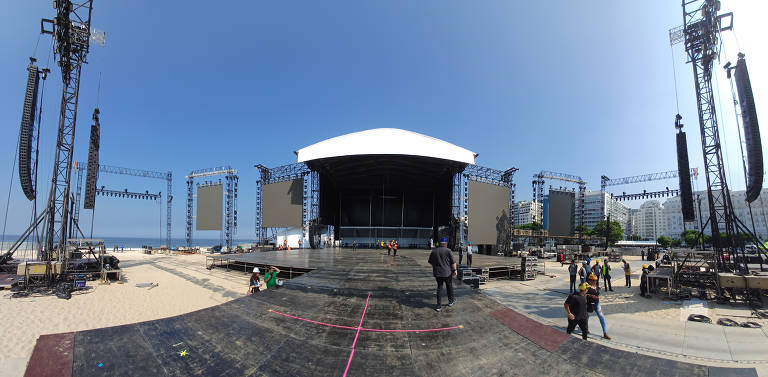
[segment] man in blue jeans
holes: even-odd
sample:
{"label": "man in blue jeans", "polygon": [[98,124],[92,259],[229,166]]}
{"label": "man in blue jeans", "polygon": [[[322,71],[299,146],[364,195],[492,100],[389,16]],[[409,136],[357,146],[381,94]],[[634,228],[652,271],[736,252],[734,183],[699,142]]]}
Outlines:
{"label": "man in blue jeans", "polygon": [[429,255],[428,263],[432,265],[433,273],[437,283],[437,305],[434,309],[438,312],[442,311],[441,302],[441,292],[443,284],[445,284],[449,301],[448,306],[452,306],[456,301],[454,297],[452,283],[452,278],[457,275],[457,267],[451,251],[447,246],[447,238],[440,239],[440,246],[433,249]]}

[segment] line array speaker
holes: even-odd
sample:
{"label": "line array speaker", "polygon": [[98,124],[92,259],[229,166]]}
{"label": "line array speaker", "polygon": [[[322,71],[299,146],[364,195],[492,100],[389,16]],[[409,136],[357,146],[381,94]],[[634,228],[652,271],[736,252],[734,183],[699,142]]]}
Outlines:
{"label": "line array speaker", "polygon": [[685,132],[679,131],[676,136],[677,146],[678,168],[679,184],[683,221],[695,221],[695,216],[691,184],[689,162],[687,148],[687,140]]}
{"label": "line array speaker", "polygon": [[91,126],[90,140],[88,162],[85,189],[84,209],[93,209],[95,205],[96,188],[97,184],[99,165],[100,130],[99,115],[99,111],[97,107],[94,111],[93,118],[95,124]]}
{"label": "line array speaker", "polygon": [[748,166],[747,167],[746,200],[751,203],[759,197],[762,187],[764,170],[761,141],[754,99],[748,72],[745,59],[743,54],[739,54],[738,62],[735,68],[735,80],[738,92],[738,98],[740,105],[746,145],[747,159]]}
{"label": "line array speaker", "polygon": [[37,102],[39,82],[39,72],[38,67],[34,65],[34,59],[32,59],[28,67],[28,77],[23,108],[20,130],[18,156],[20,184],[23,191],[28,200],[34,200],[36,196],[36,189],[33,179],[34,150],[33,145],[35,125],[35,115],[37,106]]}

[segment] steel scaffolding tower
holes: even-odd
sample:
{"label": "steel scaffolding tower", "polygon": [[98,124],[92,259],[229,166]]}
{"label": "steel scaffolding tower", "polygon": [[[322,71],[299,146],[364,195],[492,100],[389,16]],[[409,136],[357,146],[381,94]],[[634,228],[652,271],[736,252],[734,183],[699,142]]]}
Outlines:
{"label": "steel scaffolding tower", "polygon": [[311,171],[305,162],[282,165],[271,169],[263,165],[259,164],[253,166],[260,172],[260,178],[256,183],[256,203],[255,226],[256,242],[264,245],[267,241],[267,228],[263,227],[263,202],[262,191],[264,185],[298,179],[302,179],[303,187],[302,226],[303,230],[303,234],[309,237],[311,247],[316,247],[313,237],[317,234],[316,229],[319,224],[319,173]]}
{"label": "steel scaffolding tower", "polygon": [[270,170],[266,166],[259,164],[253,166],[260,172],[260,177],[256,182],[256,192],[255,215],[255,236],[257,245],[262,245],[266,243],[267,234],[266,233],[266,228],[263,227],[263,217],[262,213],[263,205],[263,201],[262,194],[263,186],[270,178]]}
{"label": "steel scaffolding tower", "polygon": [[[712,71],[714,60],[719,57],[720,39],[720,31],[729,30],[732,26],[723,27],[721,23],[724,18],[732,17],[732,14],[718,15],[719,1],[711,0],[683,0],[683,40],[688,58],[693,68],[694,79],[705,169],[710,216],[709,223],[718,266],[723,270],[726,264],[724,252],[732,247],[730,243],[735,233],[735,219],[724,167],[712,83]],[[721,236],[723,230],[727,236],[724,240]]]}
{"label": "steel scaffolding tower", "polygon": [[497,245],[503,248],[509,246],[512,226],[514,225],[513,215],[515,194],[514,173],[519,170],[514,167],[504,171],[476,165],[467,165],[464,170],[454,175],[452,206],[452,211],[455,224],[458,228],[456,232],[455,242],[464,245],[468,238],[468,215],[469,193],[468,186],[470,180],[480,182],[501,186],[509,188],[510,192],[508,209],[510,218],[509,222],[509,231],[506,233],[507,237],[504,241],[505,245]]}
{"label": "steel scaffolding tower", "polygon": [[544,190],[545,180],[557,180],[577,184],[578,186],[578,197],[576,205],[578,206],[579,221],[577,227],[581,229],[584,222],[584,211],[586,188],[586,182],[581,177],[569,174],[546,171],[542,171],[533,175],[532,183],[533,187],[533,200],[540,203],[543,202],[544,196]]}
{"label": "steel scaffolding tower", "polygon": [[42,260],[51,260],[57,255],[56,260],[66,260],[66,253],[53,254],[55,249],[64,250],[67,237],[67,228],[70,218],[69,208],[71,177],[80,80],[82,64],[86,62],[89,46],[92,4],[92,0],[74,2],[67,0],[61,0],[53,3],[58,13],[53,20],[45,19],[41,20],[41,33],[55,35],[55,53],[58,57],[58,64],[61,70],[63,86],[57,135],[56,150],[50,192],[47,205],[44,244]]}
{"label": "steel scaffolding tower", "polygon": [[194,179],[199,178],[218,176],[224,175],[226,188],[225,201],[225,211],[224,228],[225,246],[227,251],[232,251],[233,238],[236,233],[237,225],[237,201],[238,183],[239,179],[237,170],[233,169],[229,166],[223,166],[214,168],[194,170],[190,174],[186,176],[187,188],[186,232],[185,235],[187,246],[191,247],[193,232],[193,222],[194,194]]}

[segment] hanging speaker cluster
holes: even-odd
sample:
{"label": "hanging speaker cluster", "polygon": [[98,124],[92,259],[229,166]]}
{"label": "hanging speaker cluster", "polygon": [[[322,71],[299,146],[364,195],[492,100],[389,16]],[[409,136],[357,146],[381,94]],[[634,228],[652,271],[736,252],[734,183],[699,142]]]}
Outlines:
{"label": "hanging speaker cluster", "polygon": [[19,167],[19,175],[21,187],[26,197],[30,200],[34,200],[36,196],[36,188],[33,179],[33,169],[35,157],[34,152],[34,145],[35,115],[37,107],[37,102],[39,82],[39,71],[38,67],[34,65],[35,59],[30,57],[30,63],[27,68],[28,72],[28,78],[24,102],[20,129],[18,159]]}
{"label": "hanging speaker cluster", "polygon": [[691,183],[689,163],[687,148],[687,140],[685,132],[680,131],[676,136],[678,163],[678,171],[680,195],[682,210],[683,221],[695,221],[695,216]]}
{"label": "hanging speaker cluster", "polygon": [[739,54],[737,64],[734,70],[735,81],[738,92],[738,100],[740,105],[746,145],[747,163],[746,201],[751,203],[759,197],[762,188],[763,178],[763,161],[761,141],[754,99],[748,72],[745,59],[743,54]]}
{"label": "hanging speaker cluster", "polygon": [[99,164],[100,129],[99,116],[99,108],[94,109],[93,117],[94,123],[91,127],[90,140],[87,171],[86,176],[85,190],[84,209],[93,209],[95,205],[96,188],[98,176]]}

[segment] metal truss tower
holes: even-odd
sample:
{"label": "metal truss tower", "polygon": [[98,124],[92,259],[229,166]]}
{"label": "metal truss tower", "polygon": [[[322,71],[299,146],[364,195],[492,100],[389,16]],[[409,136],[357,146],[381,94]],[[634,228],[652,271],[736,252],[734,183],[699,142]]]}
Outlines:
{"label": "metal truss tower", "polygon": [[[111,166],[99,164],[98,172],[109,174],[124,175],[154,179],[165,180],[167,184],[166,201],[166,244],[168,248],[172,248],[172,236],[171,232],[172,226],[172,202],[173,198],[172,191],[172,186],[173,176],[172,171],[163,172]],[[73,167],[77,173],[77,189],[75,197],[75,204],[73,214],[75,221],[79,223],[79,213],[81,196],[83,171],[87,168],[87,164],[80,162],[74,162]]]}
{"label": "metal truss tower", "polygon": [[533,200],[540,203],[543,202],[544,196],[544,188],[545,180],[557,180],[577,184],[578,188],[577,210],[579,215],[579,219],[577,227],[581,229],[584,222],[584,217],[586,186],[586,182],[581,177],[569,174],[546,171],[542,171],[533,175]]}
{"label": "metal truss tower", "polygon": [[[683,12],[683,24],[682,35],[689,62],[692,63],[704,162],[710,211],[709,221],[718,269],[724,271],[726,263],[723,252],[732,248],[731,242],[735,233],[736,219],[733,210],[723,162],[712,82],[713,66],[715,59],[719,57],[720,39],[720,31],[732,29],[732,24],[725,27],[721,24],[724,18],[732,18],[732,14],[717,15],[720,2],[715,0],[682,0]],[[724,240],[720,233],[724,233],[728,236]]]}
{"label": "metal truss tower", "polygon": [[263,202],[262,191],[264,185],[298,179],[302,179],[303,195],[302,220],[303,236],[307,236],[310,242],[310,246],[314,248],[319,246],[319,240],[315,238],[319,235],[318,230],[318,226],[320,222],[319,215],[319,174],[309,168],[304,162],[279,166],[271,169],[261,164],[253,165],[260,172],[260,178],[256,183],[256,203],[255,226],[256,242],[264,245],[267,241],[267,228],[263,227]]}
{"label": "metal truss tower", "polygon": [[194,183],[194,179],[224,175],[226,191],[225,198],[225,209],[224,230],[225,246],[227,251],[232,251],[233,238],[236,233],[237,227],[237,207],[238,185],[239,178],[237,174],[237,170],[233,169],[229,166],[223,166],[214,168],[195,170],[186,176],[187,183],[186,231],[185,235],[187,246],[191,248],[193,233]]}
{"label": "metal truss tower", "polygon": [[509,228],[503,241],[505,245],[496,245],[503,248],[510,246],[511,234],[511,230],[514,224],[514,202],[515,194],[514,173],[519,170],[514,167],[503,171],[477,165],[467,165],[464,170],[454,175],[452,206],[453,217],[457,227],[454,242],[465,245],[468,239],[468,219],[469,191],[468,186],[470,180],[480,182],[501,186],[509,188],[510,192],[508,210],[508,215],[510,218],[508,222]]}
{"label": "metal truss tower", "polygon": [[[46,220],[42,260],[53,260],[55,248],[64,249],[67,236],[67,228],[70,218],[70,186],[73,158],[74,141],[79,93],[79,88],[82,64],[86,63],[86,57],[88,53],[91,24],[92,0],[88,0],[73,2],[69,0],[60,0],[53,3],[58,13],[53,20],[43,19],[41,23],[41,33],[55,35],[55,53],[58,57],[58,64],[61,70],[63,86],[59,117],[55,157],[50,191],[46,211]],[[57,259],[62,260],[66,258],[66,253],[58,253]]]}

